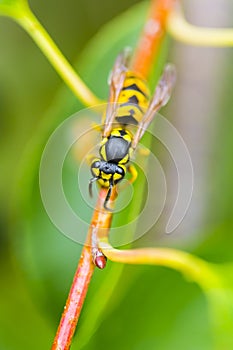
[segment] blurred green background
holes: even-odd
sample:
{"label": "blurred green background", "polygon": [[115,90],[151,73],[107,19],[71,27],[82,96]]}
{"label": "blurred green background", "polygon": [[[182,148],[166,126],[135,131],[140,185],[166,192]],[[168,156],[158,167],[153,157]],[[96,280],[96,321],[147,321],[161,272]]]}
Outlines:
{"label": "blurred green background", "polygon": [[[38,166],[42,150],[49,135],[61,121],[81,107],[25,32],[9,18],[0,18],[0,63],[1,163],[0,262],[1,279],[0,298],[0,350],[27,349],[49,349],[59,320],[80,253],[81,247],[60,234],[48,219],[41,203],[38,184]],[[165,235],[161,229],[174,200],[175,190],[174,167],[171,162],[165,160],[169,194],[166,208],[159,223],[145,237],[141,245],[172,246],[191,251],[209,261],[218,263],[231,262],[233,257],[232,229],[233,225],[233,159],[232,155],[233,143],[233,86],[232,49],[201,48],[188,46],[170,41],[169,45],[169,57],[163,56],[161,60],[169,60],[175,63],[178,73],[178,79],[174,95],[164,114],[177,128],[185,140],[193,160],[195,180],[193,197],[188,213],[179,228],[171,235]],[[109,263],[105,271],[96,271],[89,290],[73,349],[160,349],[164,350],[177,349],[214,349],[214,334],[206,300],[198,286],[188,283],[176,272],[164,268],[123,266]],[[107,98],[107,77],[117,53],[126,45],[134,45],[144,20],[148,3],[131,8],[137,1],[75,1],[30,2],[31,8],[59,46],[70,62],[74,63],[82,76],[100,97]],[[233,27],[233,6],[230,0],[189,1],[184,3],[187,18],[197,25],[218,27],[225,26]],[[71,164],[64,177],[71,195],[76,164]],[[100,314],[100,306],[114,283],[116,287],[105,310]],[[162,161],[166,155],[160,144],[155,144]],[[112,20],[109,25],[96,34],[103,25]],[[119,18],[111,20],[122,13]],[[76,194],[71,200],[75,202]]]}

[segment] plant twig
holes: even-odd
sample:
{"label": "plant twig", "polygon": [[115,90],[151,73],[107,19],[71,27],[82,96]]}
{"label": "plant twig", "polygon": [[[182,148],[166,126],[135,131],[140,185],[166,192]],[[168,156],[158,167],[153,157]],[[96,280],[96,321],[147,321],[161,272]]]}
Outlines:
{"label": "plant twig", "polygon": [[[94,212],[85,244],[83,248],[81,256],[66,303],[54,341],[52,346],[52,350],[68,350],[70,347],[72,339],[81,311],[92,275],[94,271],[94,267],[92,251],[92,241],[93,231],[99,235],[103,234],[107,235],[111,225],[112,216],[112,212],[103,209],[107,189],[103,188],[100,191],[96,207]],[[113,191],[111,198],[111,202],[115,199],[117,195],[116,191]]]}
{"label": "plant twig", "polygon": [[80,259],[66,303],[54,341],[51,350],[68,350],[70,347],[72,339],[81,311],[91,278],[94,271],[94,265],[92,261],[90,242],[90,234],[89,234],[86,241],[86,244],[83,249]]}
{"label": "plant twig", "polygon": [[32,38],[38,46],[54,68],[68,86],[82,103],[86,106],[92,106],[103,102],[90,90],[70,64],[56,45],[52,39],[32,12],[28,5],[26,1],[15,1],[4,6],[7,8],[3,11],[0,11],[5,15],[9,16],[22,26],[25,30]]}
{"label": "plant twig", "polygon": [[191,24],[187,22],[181,9],[177,3],[175,10],[171,12],[167,17],[166,28],[169,34],[175,39],[189,45],[204,46],[222,47],[233,46],[233,28],[208,28],[196,26]]}
{"label": "plant twig", "polygon": [[152,1],[144,27],[134,56],[131,69],[139,73],[147,79],[153,63],[156,56],[158,56],[159,50],[162,42],[166,33],[166,23],[167,17],[174,7],[176,0],[159,0],[155,1]]}
{"label": "plant twig", "polygon": [[198,283],[205,291],[211,286],[220,284],[218,277],[209,266],[210,264],[199,258],[189,253],[175,249],[165,248],[147,248],[135,249],[121,250],[113,248],[109,242],[107,235],[99,236],[99,246],[108,259],[117,262],[129,264],[143,264],[163,266],[177,270],[182,273],[189,279]]}

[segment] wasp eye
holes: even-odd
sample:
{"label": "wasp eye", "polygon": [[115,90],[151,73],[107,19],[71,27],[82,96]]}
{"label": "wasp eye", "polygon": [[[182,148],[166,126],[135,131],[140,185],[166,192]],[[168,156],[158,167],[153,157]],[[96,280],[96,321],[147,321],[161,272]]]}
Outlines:
{"label": "wasp eye", "polygon": [[98,161],[94,161],[91,166],[93,168],[100,168],[101,162],[97,160]]}
{"label": "wasp eye", "polygon": [[125,173],[124,169],[118,166],[117,169],[117,171],[116,172],[121,175],[124,176],[125,174]]}

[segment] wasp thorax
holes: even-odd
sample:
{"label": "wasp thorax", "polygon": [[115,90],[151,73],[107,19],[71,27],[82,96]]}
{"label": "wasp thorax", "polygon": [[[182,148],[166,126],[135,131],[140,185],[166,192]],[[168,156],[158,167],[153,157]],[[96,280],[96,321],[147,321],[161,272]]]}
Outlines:
{"label": "wasp thorax", "polygon": [[102,142],[101,145],[100,150],[100,154],[101,158],[107,162],[118,164],[125,164],[129,161],[129,157],[131,148],[131,140],[132,142],[131,134],[127,131],[123,129],[113,129],[109,137],[105,137]]}

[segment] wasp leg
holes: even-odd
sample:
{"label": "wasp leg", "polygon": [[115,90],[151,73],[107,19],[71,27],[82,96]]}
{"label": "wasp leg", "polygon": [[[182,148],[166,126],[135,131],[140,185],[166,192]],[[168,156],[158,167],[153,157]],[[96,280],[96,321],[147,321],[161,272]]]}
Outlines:
{"label": "wasp leg", "polygon": [[111,182],[105,199],[104,204],[104,208],[109,211],[113,211],[111,209],[107,207],[107,204],[109,200],[112,193],[113,188],[113,184]]}
{"label": "wasp leg", "polygon": [[129,165],[127,168],[128,172],[131,174],[131,178],[127,181],[128,182],[124,184],[121,186],[121,190],[122,189],[126,188],[129,184],[133,184],[136,180],[138,175],[138,173],[134,165]]}
{"label": "wasp leg", "polygon": [[96,156],[92,154],[88,154],[86,157],[86,159],[85,159],[88,165],[91,166],[91,165],[93,161],[96,157]]}
{"label": "wasp leg", "polygon": [[127,168],[129,172],[131,175],[131,179],[129,181],[131,184],[134,183],[137,178],[138,174],[138,173],[134,165],[133,166],[132,164],[127,167]]}
{"label": "wasp leg", "polygon": [[91,124],[93,129],[97,131],[102,133],[103,129],[103,125],[98,124],[93,122],[92,124]]}
{"label": "wasp leg", "polygon": [[127,168],[128,172],[131,174],[131,178],[120,186],[120,189],[123,190],[130,184],[133,184],[137,178],[138,174],[138,172],[135,167],[134,165],[129,165]]}
{"label": "wasp leg", "polygon": [[147,148],[139,148],[138,150],[138,154],[142,155],[140,156],[146,156],[144,157],[150,156],[148,155],[152,152]]}
{"label": "wasp leg", "polygon": [[92,186],[93,182],[97,181],[99,179],[96,177],[94,177],[90,179],[89,184],[89,194],[91,198],[93,197]]}

